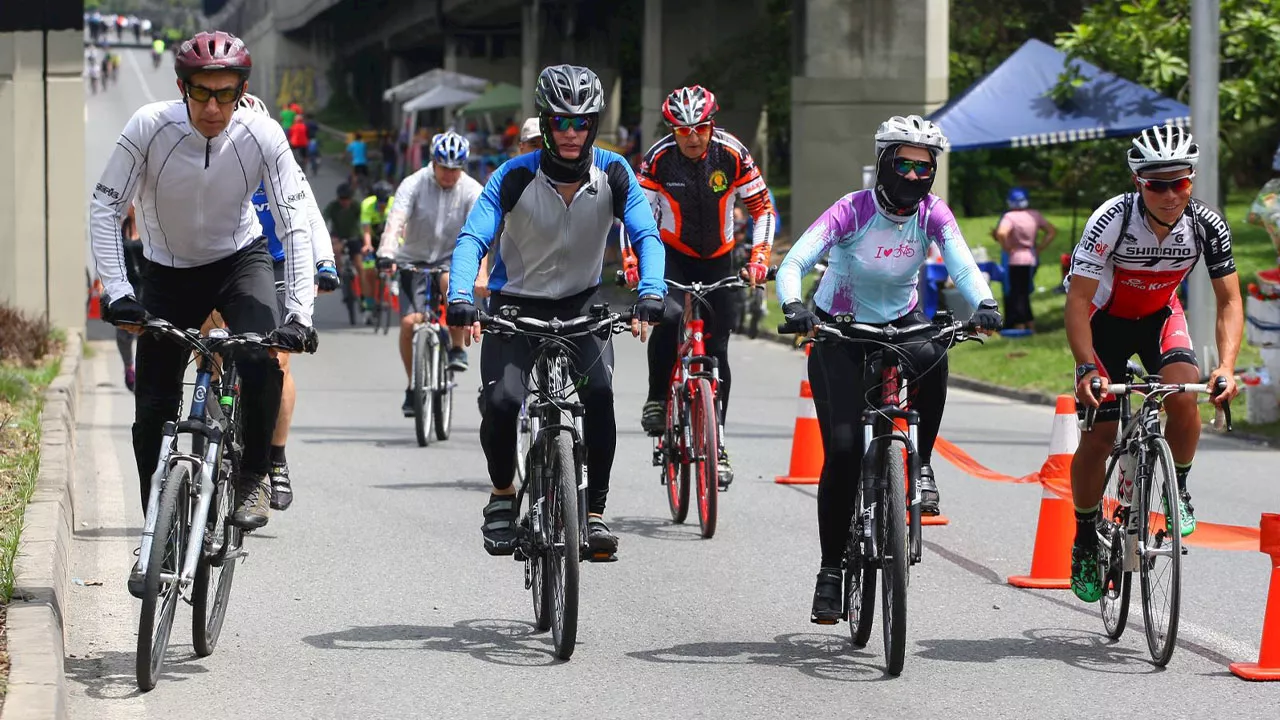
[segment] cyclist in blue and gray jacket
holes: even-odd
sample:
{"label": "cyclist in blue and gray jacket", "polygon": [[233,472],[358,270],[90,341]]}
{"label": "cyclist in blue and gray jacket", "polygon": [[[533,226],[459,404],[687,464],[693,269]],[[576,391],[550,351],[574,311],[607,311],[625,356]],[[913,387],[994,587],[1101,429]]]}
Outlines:
{"label": "cyclist in blue and gray jacket", "polygon": [[[599,301],[602,264],[609,231],[615,218],[622,220],[640,261],[640,280],[632,332],[644,341],[648,326],[661,318],[663,311],[665,254],[650,207],[627,161],[615,153],[593,147],[604,103],[600,79],[588,68],[563,65],[543,69],[534,95],[545,149],[518,156],[501,165],[489,179],[459,235],[452,259],[447,322],[454,331],[454,345],[479,339],[480,329],[472,290],[481,262],[502,231],[489,281],[489,308],[517,305],[523,315],[541,319],[578,317]],[[512,554],[518,513],[513,484],[518,414],[526,391],[524,379],[533,365],[528,339],[491,336],[481,348],[481,376],[486,406],[479,431],[493,487],[482,525],[486,551],[494,555]],[[610,342],[590,336],[576,339],[575,361],[586,382],[578,391],[584,406],[588,509],[588,539],[593,555],[614,554],[618,542],[602,519],[617,439],[612,386],[613,351]]]}

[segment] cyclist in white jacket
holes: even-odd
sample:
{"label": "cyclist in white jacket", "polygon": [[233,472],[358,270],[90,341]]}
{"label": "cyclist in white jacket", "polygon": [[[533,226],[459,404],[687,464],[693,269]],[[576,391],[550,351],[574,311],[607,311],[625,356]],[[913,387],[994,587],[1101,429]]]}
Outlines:
{"label": "cyclist in white jacket", "polygon": [[[458,234],[483,188],[481,184],[463,171],[469,152],[469,141],[452,130],[434,136],[431,145],[431,160],[427,166],[406,178],[397,190],[378,250],[379,267],[394,267],[395,263],[448,267]],[[407,377],[411,379],[413,326],[424,321],[427,274],[411,269],[401,268],[399,274],[401,325],[399,346]],[[454,347],[449,350],[450,369],[463,372],[469,365],[464,349]],[[438,303],[448,293],[448,272],[439,275],[439,282],[431,296]],[[406,417],[413,417],[412,390],[407,387],[402,411]]]}

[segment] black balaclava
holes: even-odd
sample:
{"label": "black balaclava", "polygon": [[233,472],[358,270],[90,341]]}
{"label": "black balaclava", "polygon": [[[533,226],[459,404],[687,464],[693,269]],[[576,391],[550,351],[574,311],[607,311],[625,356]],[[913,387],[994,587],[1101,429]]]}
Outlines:
{"label": "black balaclava", "polygon": [[[909,180],[897,173],[892,166],[900,143],[885,148],[881,153],[877,163],[877,176],[875,190],[877,198],[884,209],[894,215],[909,216],[916,212],[920,203],[930,192],[936,176],[936,170],[926,179]],[[931,149],[930,153],[936,168],[937,156]]]}
{"label": "black balaclava", "polygon": [[540,167],[544,174],[556,183],[567,184],[581,181],[587,179],[593,159],[593,146],[599,130],[599,113],[594,113],[587,116],[592,120],[581,152],[577,160],[566,160],[560,157],[551,132],[550,115],[539,115],[540,127],[545,148],[540,155]]}

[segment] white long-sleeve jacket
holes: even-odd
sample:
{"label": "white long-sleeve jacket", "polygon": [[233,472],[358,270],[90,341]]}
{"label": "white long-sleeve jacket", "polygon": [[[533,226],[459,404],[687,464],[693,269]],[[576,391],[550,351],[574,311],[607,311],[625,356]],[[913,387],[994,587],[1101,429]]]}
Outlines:
{"label": "white long-sleeve jacket", "polygon": [[451,257],[458,235],[483,188],[480,183],[464,172],[452,189],[446,190],[436,182],[432,163],[403,180],[396,192],[377,254],[403,262],[435,264],[444,262]]}

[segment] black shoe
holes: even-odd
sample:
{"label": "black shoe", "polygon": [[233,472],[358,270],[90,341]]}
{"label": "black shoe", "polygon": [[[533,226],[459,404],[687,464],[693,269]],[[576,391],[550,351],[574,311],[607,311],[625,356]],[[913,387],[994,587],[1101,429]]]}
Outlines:
{"label": "black shoe", "polygon": [[404,401],[402,405],[402,412],[405,417],[415,417],[415,412],[413,400],[413,389],[406,389]]}
{"label": "black shoe", "polygon": [[717,468],[718,474],[718,486],[720,491],[726,491],[734,479],[734,472],[727,453],[723,448],[719,452]]}
{"label": "black shoe", "polygon": [[647,401],[644,405],[642,411],[642,428],[650,435],[655,437],[660,436],[665,432],[666,426],[666,409],[664,403],[660,401]]}
{"label": "black shoe", "polygon": [[237,493],[238,501],[238,506],[232,517],[232,524],[246,530],[253,530],[265,526],[269,520],[271,491],[270,481],[267,476],[259,476],[251,475],[242,481],[242,485]]}
{"label": "black shoe", "polygon": [[[128,577],[127,584],[128,591],[134,598],[141,599],[143,598],[145,587],[145,577],[141,570],[139,557],[135,562]],[[140,548],[134,551],[136,555],[140,550]]]}
{"label": "black shoe", "polygon": [[469,362],[467,353],[464,349],[455,347],[448,351],[449,369],[458,372],[465,372],[469,367]]}
{"label": "black shoe", "polygon": [[610,561],[615,559],[618,546],[618,538],[612,534],[607,524],[599,517],[591,515],[588,519],[588,530],[587,535],[590,554],[589,559],[593,561]]}
{"label": "black shoe", "polygon": [[289,470],[287,463],[278,463],[272,465],[270,476],[271,487],[272,491],[270,509],[283,511],[289,508],[293,500]]}
{"label": "black shoe", "polygon": [[518,511],[516,505],[516,495],[500,496],[491,494],[490,501],[484,508],[484,522],[482,529],[485,550],[491,555],[499,556],[510,555],[514,552],[517,538],[516,531],[516,522],[518,518]]}
{"label": "black shoe", "polygon": [[840,570],[833,568],[823,568],[818,572],[811,613],[811,622],[815,624],[830,625],[838,623],[843,617],[843,578]]}
{"label": "black shoe", "polygon": [[921,465],[919,485],[921,500],[921,516],[936,516],[940,514],[939,507],[940,498],[933,472],[930,465]]}

